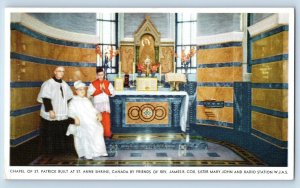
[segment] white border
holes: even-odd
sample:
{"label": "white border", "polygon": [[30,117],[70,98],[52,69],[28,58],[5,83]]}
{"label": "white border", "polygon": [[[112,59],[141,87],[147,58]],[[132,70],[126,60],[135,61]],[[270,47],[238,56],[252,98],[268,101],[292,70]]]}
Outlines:
{"label": "white border", "polygon": [[[96,180],[292,180],[294,177],[294,93],[294,8],[285,8],[281,9],[275,8],[267,9],[269,8],[197,8],[199,9],[175,8],[170,9],[162,8],[134,8],[136,9],[128,8],[102,8],[101,12],[178,12],[190,12],[192,11],[204,13],[289,13],[289,78],[288,107],[289,111],[288,132],[288,138],[289,142],[288,149],[288,167],[99,167],[95,166],[91,167],[20,167],[13,167],[9,165],[9,161],[10,157],[9,152],[10,126],[4,126],[5,130],[4,136],[5,152],[5,176],[9,179],[49,179]],[[5,125],[10,125],[10,13],[22,12],[96,12],[100,9],[74,8],[5,8],[5,60],[4,79],[5,83],[4,87],[5,91],[4,96],[6,100],[4,102],[4,121]],[[111,174],[83,173],[76,173],[77,170],[101,170],[108,169]],[[175,170],[183,170],[186,172],[174,174],[168,173],[160,173],[161,170],[169,171],[170,169]],[[221,172],[224,170],[241,170],[242,174],[236,173],[231,173]],[[221,173],[199,173],[197,172],[202,170],[215,171],[219,170]],[[151,174],[143,173],[136,173],[136,170],[150,170]],[[25,171],[25,174],[11,173],[16,169]],[[42,173],[41,170],[56,170],[56,173]],[[128,173],[112,173],[116,170],[127,170]],[[276,169],[280,172],[285,172],[288,174],[274,174]],[[68,173],[58,173],[58,170],[68,170]],[[197,173],[188,173],[187,170],[191,171],[195,170]],[[71,170],[75,170],[75,173],[70,173]],[[40,173],[33,173],[38,170]],[[132,169],[134,173],[129,173]],[[245,173],[245,171],[251,172],[253,173]],[[273,174],[268,174],[271,170]]]}

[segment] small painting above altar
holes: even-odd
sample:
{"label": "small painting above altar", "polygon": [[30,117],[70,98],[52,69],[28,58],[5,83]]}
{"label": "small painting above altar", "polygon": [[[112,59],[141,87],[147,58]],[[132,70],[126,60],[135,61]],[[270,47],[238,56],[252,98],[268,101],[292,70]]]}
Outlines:
{"label": "small painting above altar", "polygon": [[157,78],[137,78],[136,81],[136,90],[139,91],[157,91],[158,89],[158,83],[157,85],[158,81]]}

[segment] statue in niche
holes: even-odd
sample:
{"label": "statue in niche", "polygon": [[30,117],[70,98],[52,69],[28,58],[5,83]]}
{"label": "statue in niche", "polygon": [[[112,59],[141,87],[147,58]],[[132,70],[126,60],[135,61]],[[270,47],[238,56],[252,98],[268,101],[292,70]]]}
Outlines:
{"label": "statue in niche", "polygon": [[[154,40],[151,34],[146,34],[142,36],[140,47],[139,60],[139,64],[143,64],[146,68],[147,64],[146,66],[145,62],[149,62],[151,63],[148,65],[155,63],[155,53]],[[146,60],[147,58],[147,61]]]}

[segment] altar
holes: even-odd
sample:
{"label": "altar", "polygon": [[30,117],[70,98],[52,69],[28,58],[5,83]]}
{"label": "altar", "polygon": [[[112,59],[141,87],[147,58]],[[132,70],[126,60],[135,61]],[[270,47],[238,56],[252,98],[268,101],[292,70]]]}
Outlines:
{"label": "altar", "polygon": [[123,91],[117,91],[115,96],[111,98],[111,126],[113,133],[167,133],[165,132],[174,133],[186,132],[188,110],[188,103],[189,99],[188,94],[184,91],[178,91],[176,92],[163,89],[156,91],[139,91],[127,89]]}

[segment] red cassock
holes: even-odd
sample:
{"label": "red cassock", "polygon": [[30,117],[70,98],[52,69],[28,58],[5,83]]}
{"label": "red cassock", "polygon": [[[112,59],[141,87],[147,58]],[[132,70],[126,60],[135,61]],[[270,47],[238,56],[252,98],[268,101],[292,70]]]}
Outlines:
{"label": "red cassock", "polygon": [[[110,82],[106,80],[100,81],[101,80],[96,80],[92,82],[93,87],[96,89],[94,93],[91,95],[94,97],[98,95],[103,93],[103,92],[107,95],[110,96],[112,95],[109,90],[109,86]],[[111,137],[112,134],[111,129],[111,125],[110,114],[111,113],[103,111],[105,112],[101,112],[102,116],[102,120],[101,122],[103,126],[104,130],[104,136],[107,137]],[[103,91],[100,89],[100,84],[104,84],[105,88]]]}

